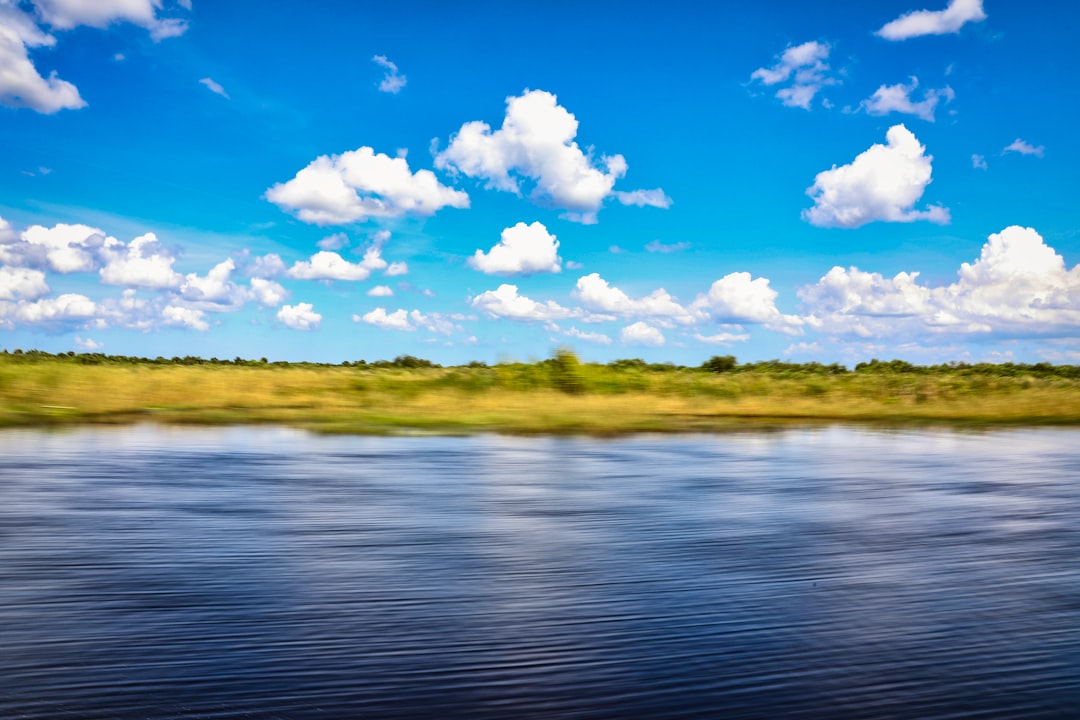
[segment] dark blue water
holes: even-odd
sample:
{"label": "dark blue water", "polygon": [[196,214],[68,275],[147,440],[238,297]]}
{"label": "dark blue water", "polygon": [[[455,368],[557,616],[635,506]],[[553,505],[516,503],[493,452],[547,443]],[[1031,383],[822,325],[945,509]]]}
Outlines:
{"label": "dark blue water", "polygon": [[765,434],[622,439],[319,437],[282,429],[185,430],[143,427],[58,433],[0,432],[0,718],[670,718],[675,717],[1080,718],[1080,430],[1036,430],[972,434],[824,429]]}

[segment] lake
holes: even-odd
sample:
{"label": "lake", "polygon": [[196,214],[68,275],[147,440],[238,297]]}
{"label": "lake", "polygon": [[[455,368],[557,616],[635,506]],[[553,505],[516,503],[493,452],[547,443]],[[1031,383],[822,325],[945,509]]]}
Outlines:
{"label": "lake", "polygon": [[59,432],[19,430],[0,432],[0,718],[673,718],[677,717],[1080,718],[1080,430],[1040,429],[968,433],[928,430],[878,431],[840,427],[704,436],[642,436],[619,439],[501,437],[323,437],[283,428],[186,429],[149,426]]}

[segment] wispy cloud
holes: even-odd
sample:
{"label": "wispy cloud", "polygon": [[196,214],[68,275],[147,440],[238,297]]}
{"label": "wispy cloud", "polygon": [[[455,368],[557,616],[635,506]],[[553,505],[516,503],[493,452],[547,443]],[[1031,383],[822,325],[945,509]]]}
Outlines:
{"label": "wispy cloud", "polygon": [[951,34],[959,32],[962,26],[970,22],[977,22],[986,19],[982,0],[951,0],[946,9],[939,11],[922,10],[909,12],[890,22],[877,31],[877,35],[887,40],[898,41],[921,36]]}
{"label": "wispy cloud", "polygon": [[398,66],[383,55],[375,55],[371,60],[386,71],[384,77],[379,85],[379,90],[386,93],[397,94],[404,88],[407,83],[406,76],[399,74]]}
{"label": "wispy cloud", "polygon": [[763,67],[756,70],[751,74],[751,79],[759,81],[765,86],[785,85],[776,91],[776,96],[785,106],[798,107],[809,110],[814,97],[824,86],[836,84],[837,80],[826,75],[830,67],[825,63],[832,48],[829,44],[815,41],[810,41],[797,46],[790,46],[780,55],[776,64],[769,68]]}
{"label": "wispy cloud", "polygon": [[222,86],[211,78],[207,77],[199,80],[199,82],[210,90],[210,91],[227,99],[231,99],[227,92],[226,92]]}
{"label": "wispy cloud", "polygon": [[939,102],[943,97],[946,102],[952,101],[956,95],[950,86],[940,89],[929,88],[923,92],[923,99],[917,102],[913,101],[912,95],[918,87],[918,79],[913,76],[910,84],[883,85],[869,98],[863,101],[860,105],[869,115],[883,116],[894,112],[913,115],[929,122],[935,122],[934,113]]}
{"label": "wispy cloud", "polygon": [[1031,155],[1039,157],[1044,157],[1045,146],[1035,146],[1019,138],[1003,149],[1002,155],[1012,152],[1024,155]]}

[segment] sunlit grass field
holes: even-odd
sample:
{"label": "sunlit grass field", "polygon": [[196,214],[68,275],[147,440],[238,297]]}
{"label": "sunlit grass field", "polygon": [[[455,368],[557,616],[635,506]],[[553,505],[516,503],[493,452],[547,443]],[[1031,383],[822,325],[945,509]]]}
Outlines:
{"label": "sunlit grass field", "polygon": [[603,364],[582,363],[568,350],[541,362],[440,367],[407,355],[390,362],[331,365],[270,363],[250,360],[138,359],[91,355],[55,355],[33,352],[0,353],[0,426],[153,422],[199,424],[280,423],[329,433],[473,432],[614,434],[632,432],[722,431],[803,423],[851,422],[896,424],[1019,425],[1080,423],[1080,367],[1039,364],[913,366],[900,361],[863,363],[853,370],[835,365],[772,362],[738,365],[732,357],[713,358],[700,367],[649,364],[635,359]]}

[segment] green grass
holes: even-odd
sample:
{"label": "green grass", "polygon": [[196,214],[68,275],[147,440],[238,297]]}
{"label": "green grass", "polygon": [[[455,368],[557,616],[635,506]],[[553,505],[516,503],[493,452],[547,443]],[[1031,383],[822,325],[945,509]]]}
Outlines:
{"label": "green grass", "polygon": [[334,433],[470,432],[618,434],[632,432],[721,431],[805,423],[943,424],[976,426],[1080,423],[1080,367],[1045,365],[957,365],[918,367],[899,362],[863,364],[853,371],[838,366],[800,365],[778,362],[738,365],[717,357],[700,368],[648,364],[636,359],[603,365],[581,363],[568,351],[542,362],[442,368],[411,357],[390,363],[333,365],[275,364],[254,361],[150,360],[87,355],[0,352],[0,426],[103,424],[146,422],[211,425],[278,423]]}

